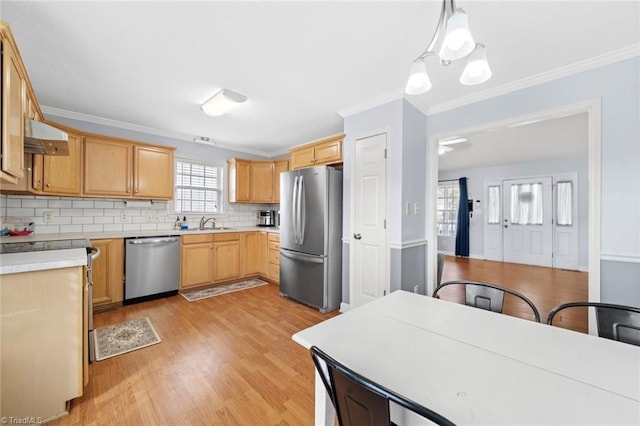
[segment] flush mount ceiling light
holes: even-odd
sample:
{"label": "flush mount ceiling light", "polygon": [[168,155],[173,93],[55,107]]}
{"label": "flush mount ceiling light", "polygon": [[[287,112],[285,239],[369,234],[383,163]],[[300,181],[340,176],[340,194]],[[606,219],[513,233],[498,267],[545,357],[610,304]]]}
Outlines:
{"label": "flush mount ceiling light", "polygon": [[216,141],[207,137],[203,137],[195,137],[193,141],[197,143],[205,144],[207,145],[211,145],[215,146],[216,145]]}
{"label": "flush mount ceiling light", "polygon": [[[464,10],[455,6],[455,0],[443,0],[439,20],[433,36],[427,48],[412,63],[409,77],[405,89],[406,93],[412,95],[423,94],[431,88],[431,83],[427,73],[425,61],[427,57],[438,55],[440,59],[440,63],[445,66],[450,65],[452,61],[467,57],[467,62],[459,81],[465,85],[475,85],[483,83],[491,77],[492,73],[487,60],[486,49],[484,45],[475,42],[469,29],[467,16]],[[437,54],[436,46],[441,38],[443,38]]]}
{"label": "flush mount ceiling light", "polygon": [[246,96],[236,92],[227,89],[223,89],[204,103],[201,106],[202,111],[211,116],[221,116],[248,100]]}

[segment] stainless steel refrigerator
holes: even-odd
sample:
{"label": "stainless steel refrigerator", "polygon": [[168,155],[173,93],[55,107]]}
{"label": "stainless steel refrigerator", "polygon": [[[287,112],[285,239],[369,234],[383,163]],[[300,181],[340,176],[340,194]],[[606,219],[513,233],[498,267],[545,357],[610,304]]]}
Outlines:
{"label": "stainless steel refrigerator", "polygon": [[280,173],[280,212],[281,216],[280,235],[280,294],[310,306],[318,308],[322,312],[327,312],[338,308],[341,302],[342,252],[341,248],[342,220],[342,172],[326,165]]}

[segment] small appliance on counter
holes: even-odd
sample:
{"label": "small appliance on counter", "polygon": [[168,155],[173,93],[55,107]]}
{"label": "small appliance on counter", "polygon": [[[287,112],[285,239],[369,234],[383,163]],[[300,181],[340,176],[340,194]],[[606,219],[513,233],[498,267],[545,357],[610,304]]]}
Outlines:
{"label": "small appliance on counter", "polygon": [[275,218],[277,213],[273,210],[262,210],[258,212],[257,218],[257,222],[258,220],[257,226],[272,227],[276,225]]}

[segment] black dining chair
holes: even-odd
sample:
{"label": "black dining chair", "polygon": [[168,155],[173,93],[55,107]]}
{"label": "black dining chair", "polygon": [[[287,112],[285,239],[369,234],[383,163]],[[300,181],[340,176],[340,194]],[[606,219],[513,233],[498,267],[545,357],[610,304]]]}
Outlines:
{"label": "black dining chair", "polygon": [[334,406],[338,420],[340,426],[385,426],[394,425],[390,418],[390,410],[389,405],[391,401],[413,412],[438,425],[454,425],[454,423],[437,413],[386,388],[355,372],[334,359],[315,346],[311,346],[310,352],[313,361]]}
{"label": "black dining chair", "polygon": [[622,305],[593,302],[569,302],[554,307],[550,312],[547,319],[547,324],[552,325],[554,317],[561,311],[567,309],[583,307],[592,307],[595,309],[598,334],[601,337],[618,341],[638,346],[640,346],[640,308]]}
{"label": "black dining chair", "polygon": [[531,308],[536,322],[540,322],[540,315],[538,310],[532,302],[522,294],[512,290],[489,283],[470,281],[449,281],[439,285],[433,292],[433,297],[439,298],[438,294],[442,288],[455,285],[463,286],[465,291],[465,304],[474,307],[499,313],[503,312],[504,297],[505,293],[516,297],[522,300]]}

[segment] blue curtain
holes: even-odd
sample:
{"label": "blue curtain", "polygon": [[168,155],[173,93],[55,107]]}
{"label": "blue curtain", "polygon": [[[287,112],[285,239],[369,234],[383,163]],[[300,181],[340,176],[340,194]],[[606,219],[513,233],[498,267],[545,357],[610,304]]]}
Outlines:
{"label": "blue curtain", "polygon": [[467,180],[466,176],[459,179],[459,200],[457,220],[456,243],[455,254],[458,256],[462,256],[469,257],[469,212],[468,201]]}

